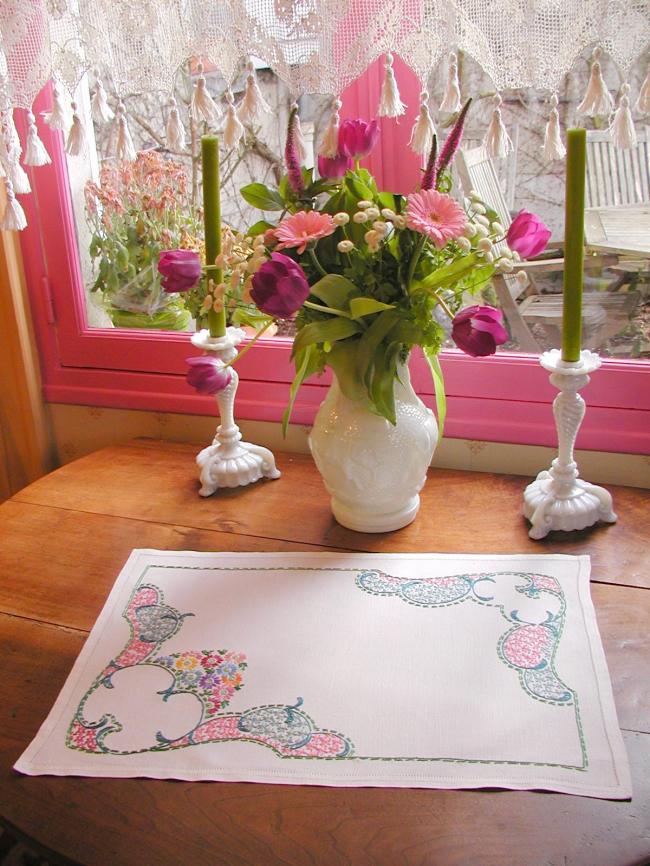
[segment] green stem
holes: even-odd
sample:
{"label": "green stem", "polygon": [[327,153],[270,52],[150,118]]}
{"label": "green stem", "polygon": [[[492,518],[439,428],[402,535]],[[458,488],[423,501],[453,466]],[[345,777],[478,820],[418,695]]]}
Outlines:
{"label": "green stem", "polygon": [[344,311],[308,301],[304,301],[302,306],[321,312],[329,313],[330,314],[351,319],[352,317],[350,314]]}
{"label": "green stem", "polygon": [[310,247],[308,250],[309,255],[315,267],[319,273],[323,276],[328,276],[327,272],[322,266],[318,259],[314,248]]}
{"label": "green stem", "polygon": [[431,294],[433,295],[444,311],[449,318],[449,319],[453,321],[454,315],[447,304],[437,292],[431,289]]}
{"label": "green stem", "polygon": [[426,236],[422,235],[418,241],[410,262],[407,274],[407,280],[406,284],[407,292],[409,292],[413,281],[413,275],[426,241]]}
{"label": "green stem", "polygon": [[275,322],[272,318],[265,326],[258,331],[250,342],[246,344],[242,350],[230,361],[223,366],[227,367],[232,366],[236,362],[257,342],[267,329]]}

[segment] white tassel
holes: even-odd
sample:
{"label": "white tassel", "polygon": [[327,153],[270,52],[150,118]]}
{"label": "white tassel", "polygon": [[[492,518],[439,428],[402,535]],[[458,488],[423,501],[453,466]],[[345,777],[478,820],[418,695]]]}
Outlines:
{"label": "white tassel", "polygon": [[119,159],[133,162],[137,159],[137,154],[130,132],[127,121],[125,108],[121,102],[117,110],[117,118],[118,128],[116,150],[116,154]]}
{"label": "white tassel", "polygon": [[8,109],[2,112],[2,130],[8,159],[13,162],[18,160],[22,152],[22,148],[19,136],[14,122],[12,109]]}
{"label": "white tassel", "polygon": [[643,84],[640,90],[639,95],[635,104],[635,109],[639,114],[644,115],[650,114],[650,68],[649,68]]}
{"label": "white tassel", "polygon": [[244,128],[237,115],[234,105],[234,100],[232,92],[229,88],[226,92],[227,107],[226,114],[226,120],[223,139],[224,143],[227,148],[235,148],[239,143],[244,133]]}
{"label": "white tassel", "polygon": [[9,179],[5,177],[6,201],[5,210],[1,228],[7,231],[18,231],[22,230],[26,227],[27,222],[23,208],[15,198],[13,186]]}
{"label": "white tassel", "polygon": [[452,52],[449,56],[449,66],[447,83],[444,95],[439,109],[441,114],[453,115],[459,112],[462,106],[460,88],[458,74],[457,55]]}
{"label": "white tassel", "polygon": [[382,86],[379,105],[376,116],[395,117],[405,114],[406,107],[401,100],[393,68],[393,55],[387,51],[385,58],[385,74]]}
{"label": "white tassel", "polygon": [[630,108],[629,99],[630,87],[628,83],[624,83],[621,88],[621,93],[618,106],[614,115],[613,121],[609,129],[610,134],[613,144],[617,147],[623,149],[631,149],[637,146],[637,137]]}
{"label": "white tassel", "polygon": [[300,162],[302,164],[306,163],[308,156],[308,151],[302,130],[299,116],[297,103],[293,103],[290,110],[296,109],[294,132],[294,138]]}
{"label": "white tassel", "polygon": [[265,113],[269,113],[271,109],[264,99],[258,85],[253,63],[249,62],[247,66],[248,73],[246,86],[244,96],[238,110],[238,115],[241,122],[245,124],[249,124],[260,118]]}
{"label": "white tassel", "polygon": [[0,143],[0,158],[5,174],[12,186],[12,191],[17,194],[27,194],[31,192],[29,178],[19,162],[22,149],[15,127],[11,110],[2,111],[1,121],[2,131],[2,139]]}
{"label": "white tassel", "polygon": [[583,100],[577,107],[577,112],[591,117],[608,117],[613,109],[613,101],[602,75],[600,60],[601,52],[600,48],[595,48],[592,55],[593,59],[587,89]]}
{"label": "white tassel", "polygon": [[12,185],[13,191],[17,194],[27,194],[31,192],[31,188],[28,176],[20,164],[17,159],[5,165],[5,169],[7,177]]}
{"label": "white tassel", "polygon": [[504,158],[512,151],[513,145],[502,119],[501,111],[500,107],[502,103],[501,97],[497,94],[494,99],[494,107],[489,125],[483,143],[490,157],[495,158]]}
{"label": "white tassel", "polygon": [[338,152],[338,143],[340,120],[339,112],[342,105],[340,99],[335,99],[332,105],[332,111],[320,144],[319,155],[329,158],[335,157]]}
{"label": "white tassel", "polygon": [[65,147],[66,153],[73,156],[78,156],[83,154],[86,146],[86,136],[84,128],[78,113],[76,102],[71,103],[73,114],[72,124],[67,139]]}
{"label": "white tassel", "polygon": [[59,82],[55,81],[52,87],[52,110],[49,112],[43,112],[42,115],[50,128],[66,133],[71,123],[70,115],[64,100],[64,96]]}
{"label": "white tassel", "polygon": [[221,112],[209,93],[207,87],[206,80],[203,74],[203,64],[198,63],[198,75],[192,97],[190,108],[190,112],[192,120],[197,123],[204,119],[208,125],[215,126],[218,122],[221,116]]}
{"label": "white tassel", "polygon": [[43,166],[51,163],[51,159],[44,145],[39,136],[34,115],[31,111],[27,111],[28,127],[25,154],[22,164],[32,166]]}
{"label": "white tassel", "polygon": [[176,99],[172,97],[169,104],[169,113],[166,126],[167,144],[170,150],[177,152],[181,152],[185,151],[186,143],[186,135],[185,130],[181,121]]}
{"label": "white tassel", "polygon": [[95,91],[91,100],[91,107],[92,117],[95,122],[99,124],[110,122],[114,118],[115,114],[110,107],[107,98],[106,92],[101,80],[97,77]]}
{"label": "white tassel", "polygon": [[549,118],[546,127],[544,141],[542,149],[543,157],[546,162],[550,162],[563,159],[566,154],[566,149],[561,138],[559,116],[557,108],[558,104],[558,98],[556,94],[553,94],[550,101],[551,107]]}
{"label": "white tassel", "polygon": [[425,157],[430,152],[435,131],[434,126],[429,110],[428,105],[429,95],[427,91],[422,91],[420,95],[420,107],[419,116],[413,127],[409,144],[414,153]]}

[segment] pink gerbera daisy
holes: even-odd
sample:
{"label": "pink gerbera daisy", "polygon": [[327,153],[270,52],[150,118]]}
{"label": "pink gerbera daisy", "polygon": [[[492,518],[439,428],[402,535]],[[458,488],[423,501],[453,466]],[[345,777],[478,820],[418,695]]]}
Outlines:
{"label": "pink gerbera daisy", "polygon": [[427,235],[438,249],[442,249],[448,241],[460,237],[467,222],[466,215],[462,208],[448,195],[430,189],[408,195],[407,200],[406,222],[408,227],[419,233]]}
{"label": "pink gerbera daisy", "polygon": [[312,211],[299,211],[281,222],[275,231],[275,235],[280,242],[277,249],[293,248],[297,247],[299,255],[303,253],[308,242],[317,240],[333,233],[337,229],[331,215]]}

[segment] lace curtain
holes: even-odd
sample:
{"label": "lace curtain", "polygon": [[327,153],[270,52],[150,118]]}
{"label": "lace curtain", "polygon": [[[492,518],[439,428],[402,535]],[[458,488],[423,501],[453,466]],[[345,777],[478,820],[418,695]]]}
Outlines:
{"label": "lace curtain", "polygon": [[233,80],[245,59],[253,55],[269,65],[296,95],[305,92],[337,95],[378,57],[388,51],[400,56],[425,83],[430,72],[452,48],[469,53],[493,80],[495,88],[531,87],[553,92],[587,46],[598,45],[616,62],[624,82],[632,64],[650,44],[650,0],[0,0],[0,95],[4,107],[29,108],[42,86],[54,75],[71,94],[84,74],[89,71],[106,78],[118,97],[157,90],[170,96],[179,66],[190,58],[198,58],[218,69],[227,83]]}

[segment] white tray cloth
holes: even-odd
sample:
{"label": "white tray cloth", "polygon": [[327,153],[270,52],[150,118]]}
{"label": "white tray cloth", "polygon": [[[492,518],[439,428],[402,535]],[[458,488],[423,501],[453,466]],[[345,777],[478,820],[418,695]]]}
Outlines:
{"label": "white tray cloth", "polygon": [[589,588],[589,558],[560,555],[514,555],[206,553],[133,550],[49,716],[15,768],[23,773],[107,777],[137,777],[359,786],[541,789],[624,800],[631,795],[629,771]]}

